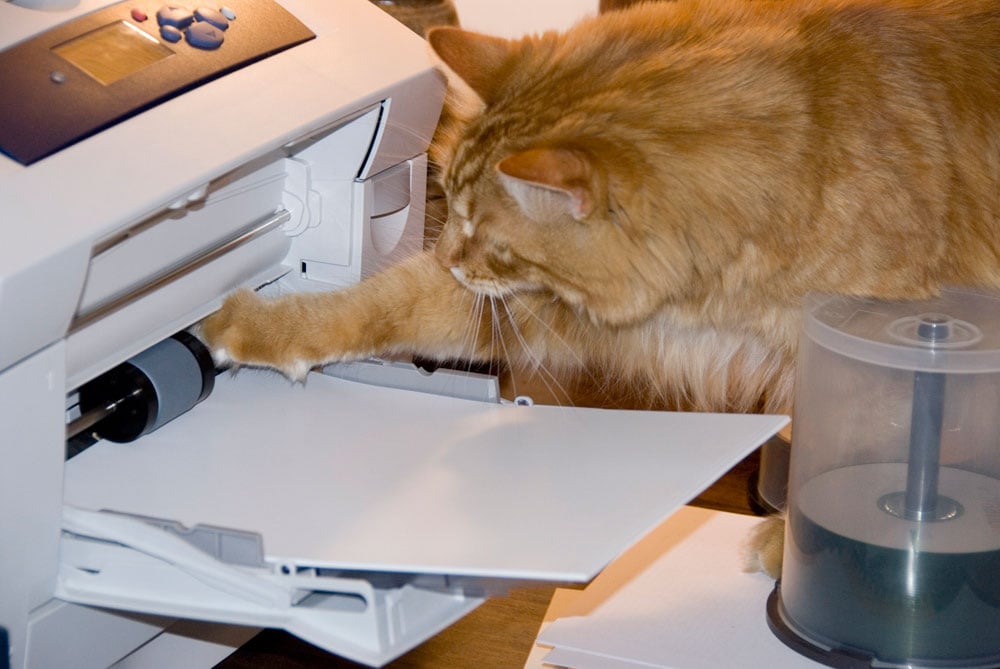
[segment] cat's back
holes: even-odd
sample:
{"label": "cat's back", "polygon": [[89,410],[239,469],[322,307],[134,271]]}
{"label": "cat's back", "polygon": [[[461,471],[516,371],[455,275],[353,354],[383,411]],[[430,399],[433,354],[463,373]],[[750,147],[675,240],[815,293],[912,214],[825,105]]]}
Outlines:
{"label": "cat's back", "polygon": [[713,103],[734,94],[732,104],[807,108],[816,104],[806,96],[843,96],[848,86],[860,91],[870,82],[884,82],[885,89],[873,90],[868,99],[891,92],[941,99],[955,105],[954,114],[1000,108],[1000,0],[674,0],[667,2],[647,2],[585,20],[563,35],[552,33],[526,38],[519,53],[519,70],[508,80],[518,107],[530,108],[542,118],[570,108],[586,113],[606,111],[609,105],[618,104],[620,114],[646,117],[662,127],[676,119],[724,110],[724,105],[706,109],[704,98],[711,94]]}
{"label": "cat's back", "polygon": [[913,76],[950,85],[990,83],[983,92],[993,92],[1000,72],[1000,0],[809,0],[792,12],[799,43],[811,59],[804,61],[820,74],[826,69],[837,69],[837,63],[864,68],[856,74],[878,74],[880,78],[899,76],[903,82]]}
{"label": "cat's back", "polygon": [[[1000,0],[679,0],[647,3],[582,24],[551,54],[565,63],[570,78],[558,88],[566,107],[580,109],[643,154],[643,166],[627,177],[645,185],[635,192],[666,194],[652,201],[649,211],[670,211],[666,219],[693,234],[698,220],[712,220],[714,235],[724,228],[748,232],[785,267],[768,290],[794,296],[808,289],[922,297],[942,283],[1000,284],[1000,30]],[[798,248],[800,259],[790,266],[785,248]],[[818,279],[816,266],[835,267]],[[731,283],[742,286],[751,280],[742,275]]]}
{"label": "cat's back", "polygon": [[[601,69],[614,70],[671,53],[692,52],[711,46],[733,48],[785,49],[790,57],[797,52],[801,57],[833,45],[850,48],[839,53],[839,59],[846,59],[866,48],[906,58],[915,48],[931,58],[948,53],[992,69],[1000,60],[1000,0],[675,0],[668,2],[644,2],[622,11],[611,12],[576,26],[546,57],[591,63],[591,74]],[[981,74],[997,74],[989,69]]]}

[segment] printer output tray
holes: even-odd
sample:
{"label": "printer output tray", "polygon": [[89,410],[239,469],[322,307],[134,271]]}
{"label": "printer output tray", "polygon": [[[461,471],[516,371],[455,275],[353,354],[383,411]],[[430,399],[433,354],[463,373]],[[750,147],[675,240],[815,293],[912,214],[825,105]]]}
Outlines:
{"label": "printer output tray", "polygon": [[459,618],[483,601],[475,578],[584,582],[784,425],[786,417],[602,410],[485,403],[367,385],[315,373],[294,385],[270,371],[243,370],[218,377],[214,394],[180,418],[132,444],[98,443],[66,464],[63,548],[57,595],[67,601],[204,620],[281,627],[331,651],[371,665],[382,665]]}

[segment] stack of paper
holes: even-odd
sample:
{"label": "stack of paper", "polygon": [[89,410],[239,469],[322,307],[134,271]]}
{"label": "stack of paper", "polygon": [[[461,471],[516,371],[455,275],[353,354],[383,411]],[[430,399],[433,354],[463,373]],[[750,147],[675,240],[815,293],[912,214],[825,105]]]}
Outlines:
{"label": "stack of paper", "polygon": [[765,604],[774,582],[763,574],[743,572],[742,543],[759,518],[685,507],[612,564],[582,592],[558,590],[545,619],[551,621],[544,625],[526,669],[555,666],[579,669],[632,669],[654,667],[674,669],[811,669],[822,666],[790,650],[773,635],[766,623]]}

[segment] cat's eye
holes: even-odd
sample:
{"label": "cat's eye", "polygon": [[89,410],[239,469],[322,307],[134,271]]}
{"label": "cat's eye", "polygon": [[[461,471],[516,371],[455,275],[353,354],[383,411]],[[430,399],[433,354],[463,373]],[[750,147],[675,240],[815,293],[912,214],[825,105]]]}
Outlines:
{"label": "cat's eye", "polygon": [[492,251],[494,256],[501,262],[507,265],[511,264],[514,258],[514,256],[511,250],[510,245],[504,242],[494,241],[492,245]]}

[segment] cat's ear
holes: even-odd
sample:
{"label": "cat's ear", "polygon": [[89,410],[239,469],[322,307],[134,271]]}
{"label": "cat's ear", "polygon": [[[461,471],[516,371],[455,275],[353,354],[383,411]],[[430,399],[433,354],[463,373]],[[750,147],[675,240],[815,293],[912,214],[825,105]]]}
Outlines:
{"label": "cat's ear", "polygon": [[505,39],[446,26],[431,29],[427,35],[427,40],[436,56],[458,77],[476,93],[487,104],[495,99],[495,95],[504,78],[504,74],[509,66],[512,53],[511,43]]}
{"label": "cat's ear", "polygon": [[598,187],[597,176],[588,157],[583,152],[564,148],[534,148],[513,154],[503,159],[497,166],[503,185],[528,216],[536,220],[543,220],[553,215],[567,213],[577,220],[583,220],[589,216],[597,204]]}

